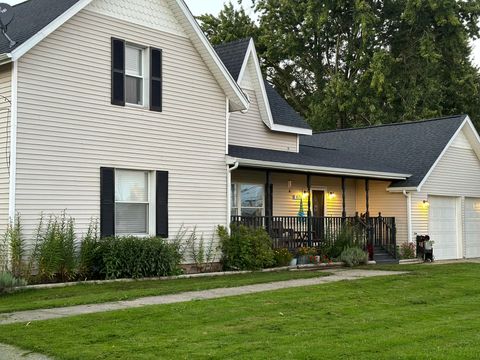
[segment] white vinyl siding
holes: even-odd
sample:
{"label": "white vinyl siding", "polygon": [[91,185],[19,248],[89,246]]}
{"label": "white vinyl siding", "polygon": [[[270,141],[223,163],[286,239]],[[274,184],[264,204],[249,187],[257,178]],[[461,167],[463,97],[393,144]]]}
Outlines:
{"label": "white vinyl siding", "polygon": [[4,97],[11,101],[11,79],[12,73],[11,68],[11,64],[0,66],[0,95],[3,95],[0,99],[0,180],[0,230],[3,234],[8,224],[9,192],[9,171],[8,166],[10,151],[10,136],[11,114],[11,106],[9,102],[2,97]]}
{"label": "white vinyl siding", "polygon": [[[169,172],[169,220],[170,236],[174,237],[181,225],[191,228],[197,225],[197,231],[209,238],[217,225],[226,223],[226,177],[225,160],[226,106],[224,93],[189,39],[84,10],[76,15],[29,52],[19,61],[19,104],[18,127],[17,210],[21,212],[26,236],[34,229],[41,211],[48,213],[59,213],[63,210],[75,217],[79,235],[86,229],[91,217],[98,218],[100,207],[100,166],[137,170],[160,170]],[[121,107],[110,105],[111,36],[134,43],[163,49],[164,112],[160,113],[136,107]]]}
{"label": "white vinyl siding", "polygon": [[[429,234],[429,211],[428,207],[423,206],[423,201],[428,199],[428,196],[447,196],[459,198],[460,204],[460,214],[461,218],[459,231],[462,235],[464,231],[462,226],[464,217],[465,197],[480,197],[480,161],[471,147],[465,135],[462,130],[439,162],[426,181],[420,192],[412,192],[412,225],[413,239],[416,234]],[[461,235],[458,239],[462,239]]]}
{"label": "white vinyl siding", "polygon": [[248,94],[250,101],[250,107],[247,113],[243,114],[239,112],[231,114],[229,121],[229,144],[250,147],[293,152],[297,152],[297,135],[285,133],[275,132],[269,129],[262,120],[260,113],[257,96],[255,92],[251,90],[243,90]]}

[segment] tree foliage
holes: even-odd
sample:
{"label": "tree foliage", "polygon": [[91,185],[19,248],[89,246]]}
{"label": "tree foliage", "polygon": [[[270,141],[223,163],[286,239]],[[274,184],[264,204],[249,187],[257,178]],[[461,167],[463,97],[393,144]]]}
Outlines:
{"label": "tree foliage", "polygon": [[251,36],[256,40],[264,72],[277,89],[310,123],[317,130],[403,121],[452,114],[467,113],[480,125],[480,72],[471,62],[470,40],[479,36],[480,0],[276,0],[252,0],[258,20],[257,24],[241,9],[236,11],[232,4],[227,4],[218,16],[204,15],[200,17],[204,31],[214,44]]}

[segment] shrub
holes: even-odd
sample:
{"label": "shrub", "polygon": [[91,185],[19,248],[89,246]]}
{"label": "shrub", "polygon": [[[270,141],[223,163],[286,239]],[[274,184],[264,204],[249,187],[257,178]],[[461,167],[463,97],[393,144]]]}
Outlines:
{"label": "shrub", "polygon": [[1,273],[0,271],[0,293],[6,292],[17,286],[24,286],[26,285],[26,281],[22,279],[18,278],[17,278],[11,273],[6,271],[2,271]]}
{"label": "shrub", "polygon": [[274,257],[274,253],[272,247],[272,241],[267,232],[263,229],[256,229],[247,227],[243,225],[232,225],[230,235],[225,227],[219,227],[217,233],[220,239],[220,245],[222,252],[222,263],[225,270],[256,270],[273,266],[275,262]]}
{"label": "shrub", "polygon": [[413,243],[402,243],[400,247],[400,254],[402,259],[414,259],[416,255],[416,245]]}
{"label": "shrub", "polygon": [[293,258],[293,256],[287,248],[283,248],[279,249],[274,249],[274,254],[275,266],[279,267],[288,266]]}
{"label": "shrub", "polygon": [[350,267],[357,266],[361,264],[367,264],[368,262],[368,254],[364,251],[361,249],[357,247],[351,247],[343,250],[340,256],[340,260],[348,266]]}
{"label": "shrub", "polygon": [[342,253],[346,249],[355,247],[361,249],[363,245],[363,234],[361,228],[357,226],[349,224],[345,224],[338,233],[328,235],[327,242],[328,245],[324,245],[321,249],[322,254],[332,259],[338,259]]}
{"label": "shrub", "polygon": [[141,238],[130,236],[123,237],[113,237],[101,239],[99,243],[100,261],[99,265],[100,271],[107,279],[128,278],[157,277],[175,275],[180,273],[179,263],[183,260],[178,248],[175,244],[169,244],[163,239],[155,237]]}

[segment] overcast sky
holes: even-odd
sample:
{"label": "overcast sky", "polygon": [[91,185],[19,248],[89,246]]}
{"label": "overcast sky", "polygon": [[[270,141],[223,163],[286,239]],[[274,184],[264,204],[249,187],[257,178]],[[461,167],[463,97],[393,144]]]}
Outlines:
{"label": "overcast sky", "polygon": [[[202,14],[207,13],[217,14],[223,7],[225,0],[185,0],[194,15],[198,15]],[[476,65],[480,67],[480,40],[476,40],[473,45],[474,46],[473,53],[473,60]],[[250,0],[243,0],[247,13],[251,13],[252,11],[249,6],[250,4]],[[2,0],[5,2],[11,4],[15,4],[23,1],[21,0]],[[237,4],[237,0],[233,0],[232,3]]]}

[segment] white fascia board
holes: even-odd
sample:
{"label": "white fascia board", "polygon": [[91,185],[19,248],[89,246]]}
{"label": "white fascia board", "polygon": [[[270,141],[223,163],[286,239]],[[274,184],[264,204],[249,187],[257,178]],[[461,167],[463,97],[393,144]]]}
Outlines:
{"label": "white fascia board", "polygon": [[255,70],[257,81],[261,91],[261,95],[263,99],[265,105],[266,113],[267,118],[263,121],[271,130],[274,125],[271,109],[266,91],[262,73],[259,62],[258,57],[253,39],[250,39],[249,45],[239,76],[238,83],[240,83],[243,78],[250,57],[254,63]]}
{"label": "white fascia board", "polygon": [[288,126],[284,125],[274,124],[271,130],[281,132],[297,134],[302,135],[310,135],[310,137],[313,133],[314,132],[310,129],[300,128]]}
{"label": "white fascia board", "polygon": [[421,191],[421,189],[439,163],[446,153],[455,139],[462,130],[464,126],[468,121],[469,120],[468,116],[467,116],[462,123],[458,128],[438,157],[427,173],[424,177],[421,182],[417,187],[417,191]]}
{"label": "white fascia board", "polygon": [[256,75],[256,79],[258,83],[261,90],[261,95],[265,104],[267,120],[263,122],[273,131],[303,135],[307,135],[311,136],[313,133],[311,129],[307,129],[288,126],[277,124],[274,123],[273,116],[271,112],[271,109],[265,87],[263,76],[259,62],[258,57],[253,39],[250,39],[250,41],[238,78],[239,85],[245,74],[250,58],[254,63]]}
{"label": "white fascia board", "polygon": [[61,15],[25,42],[14,50],[11,54],[12,60],[15,61],[17,60],[30,50],[41,41],[45,38],[84,8],[93,1],[91,0],[80,0]]}
{"label": "white fascia board", "polygon": [[[198,24],[188,7],[183,0],[173,0],[188,21],[189,24],[195,35],[196,39],[191,39],[192,41],[197,40],[195,41],[205,48],[215,67],[219,69],[231,91],[226,91],[230,101],[232,102],[230,108],[231,112],[248,110],[250,103],[240,87],[228,71],[223,63],[220,59]],[[232,100],[236,97],[235,101]]]}
{"label": "white fascia board", "polygon": [[411,191],[415,192],[419,190],[418,189],[417,187],[388,187],[387,190],[388,192],[397,193],[397,192],[401,193],[405,191]]}
{"label": "white fascia board", "polygon": [[285,170],[333,175],[359,177],[366,177],[378,179],[399,180],[404,180],[412,175],[406,174],[394,173],[363,170],[349,169],[317,166],[293,164],[289,163],[283,163],[248,159],[238,158],[227,156],[226,160],[227,164],[233,164],[238,162],[242,166],[264,168],[280,170]]}

